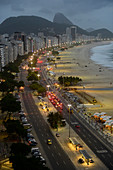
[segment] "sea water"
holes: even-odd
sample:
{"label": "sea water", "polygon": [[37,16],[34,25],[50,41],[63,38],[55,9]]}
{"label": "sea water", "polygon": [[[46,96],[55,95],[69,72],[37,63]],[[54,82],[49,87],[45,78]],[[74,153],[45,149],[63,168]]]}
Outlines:
{"label": "sea water", "polygon": [[100,64],[101,65],[110,68],[108,69],[113,69],[113,42],[111,42],[111,43],[107,45],[97,46],[91,49],[91,54],[92,52],[91,58],[94,62],[95,61],[96,64]]}

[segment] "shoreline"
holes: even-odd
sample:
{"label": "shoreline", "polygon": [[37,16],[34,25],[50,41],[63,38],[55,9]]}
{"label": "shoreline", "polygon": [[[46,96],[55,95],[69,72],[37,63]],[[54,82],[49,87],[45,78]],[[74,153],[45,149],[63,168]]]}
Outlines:
{"label": "shoreline", "polygon": [[[107,87],[112,87],[113,89],[113,70],[96,63],[92,60],[91,59],[91,48],[98,46],[109,44],[110,44],[111,40],[110,42],[104,42],[94,43],[86,45],[75,47],[66,51],[61,52],[60,55],[61,59],[60,60],[56,60],[57,66],[57,68],[53,68],[53,70],[56,74],[56,80],[59,76],[63,76],[63,73],[65,73],[65,76],[77,76],[82,79],[82,84],[83,86],[95,88],[98,87],[102,88]],[[85,90],[85,92],[91,95],[96,97],[96,99],[102,103],[102,108],[95,108],[95,110],[91,109],[91,110],[95,112],[98,111],[98,112],[102,110],[103,111],[107,113],[112,116],[113,114],[113,91],[103,90],[105,91],[87,90]]]}

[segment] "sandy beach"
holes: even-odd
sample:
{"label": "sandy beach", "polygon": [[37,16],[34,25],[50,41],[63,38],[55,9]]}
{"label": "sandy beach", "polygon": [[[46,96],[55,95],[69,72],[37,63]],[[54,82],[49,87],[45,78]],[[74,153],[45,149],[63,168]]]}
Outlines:
{"label": "sandy beach", "polygon": [[[76,47],[72,48],[60,53],[60,55],[61,59],[56,61],[57,65],[57,68],[53,68],[55,69],[53,70],[56,74],[56,79],[64,73],[65,73],[65,76],[77,76],[82,79],[82,86],[86,86],[84,87],[86,88],[90,87],[97,88],[97,87],[102,88],[100,87],[105,88],[112,87],[113,89],[113,69],[110,69],[101,65],[97,64],[93,61],[90,59],[91,53],[90,49],[96,46],[111,43],[109,42],[97,42],[99,43],[94,43],[86,45]],[[94,111],[103,111],[107,113],[108,115],[112,115],[113,117],[113,90],[95,91],[97,90],[87,90],[85,89],[85,93],[86,92],[96,97],[96,98],[102,105],[102,107],[97,108],[96,107]]]}

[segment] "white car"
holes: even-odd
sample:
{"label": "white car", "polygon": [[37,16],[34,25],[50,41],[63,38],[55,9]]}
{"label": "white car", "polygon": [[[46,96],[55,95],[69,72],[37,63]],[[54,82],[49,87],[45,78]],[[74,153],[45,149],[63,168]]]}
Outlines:
{"label": "white car", "polygon": [[33,154],[35,152],[39,152],[39,148],[37,147],[35,148],[31,148],[31,153]]}

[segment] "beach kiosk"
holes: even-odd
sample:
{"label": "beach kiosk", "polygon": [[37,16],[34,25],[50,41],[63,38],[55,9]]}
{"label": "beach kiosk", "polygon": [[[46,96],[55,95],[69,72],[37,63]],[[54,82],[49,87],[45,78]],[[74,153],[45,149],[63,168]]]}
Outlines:
{"label": "beach kiosk", "polygon": [[97,112],[93,114],[93,117],[98,120],[101,120],[99,119],[103,116],[106,116],[106,114],[107,113],[103,112],[100,113]]}
{"label": "beach kiosk", "polygon": [[76,151],[78,146],[80,148],[81,145],[80,144],[76,139],[75,137],[71,137],[70,139],[69,137],[70,144],[71,142],[73,146],[74,145],[76,147]]}
{"label": "beach kiosk", "polygon": [[111,120],[112,118],[112,116],[101,116],[101,118],[102,122],[106,122],[107,120]]}
{"label": "beach kiosk", "polygon": [[88,166],[89,164],[89,163],[92,158],[87,152],[86,150],[81,150],[79,151],[82,155],[83,160],[84,159],[87,164]]}

